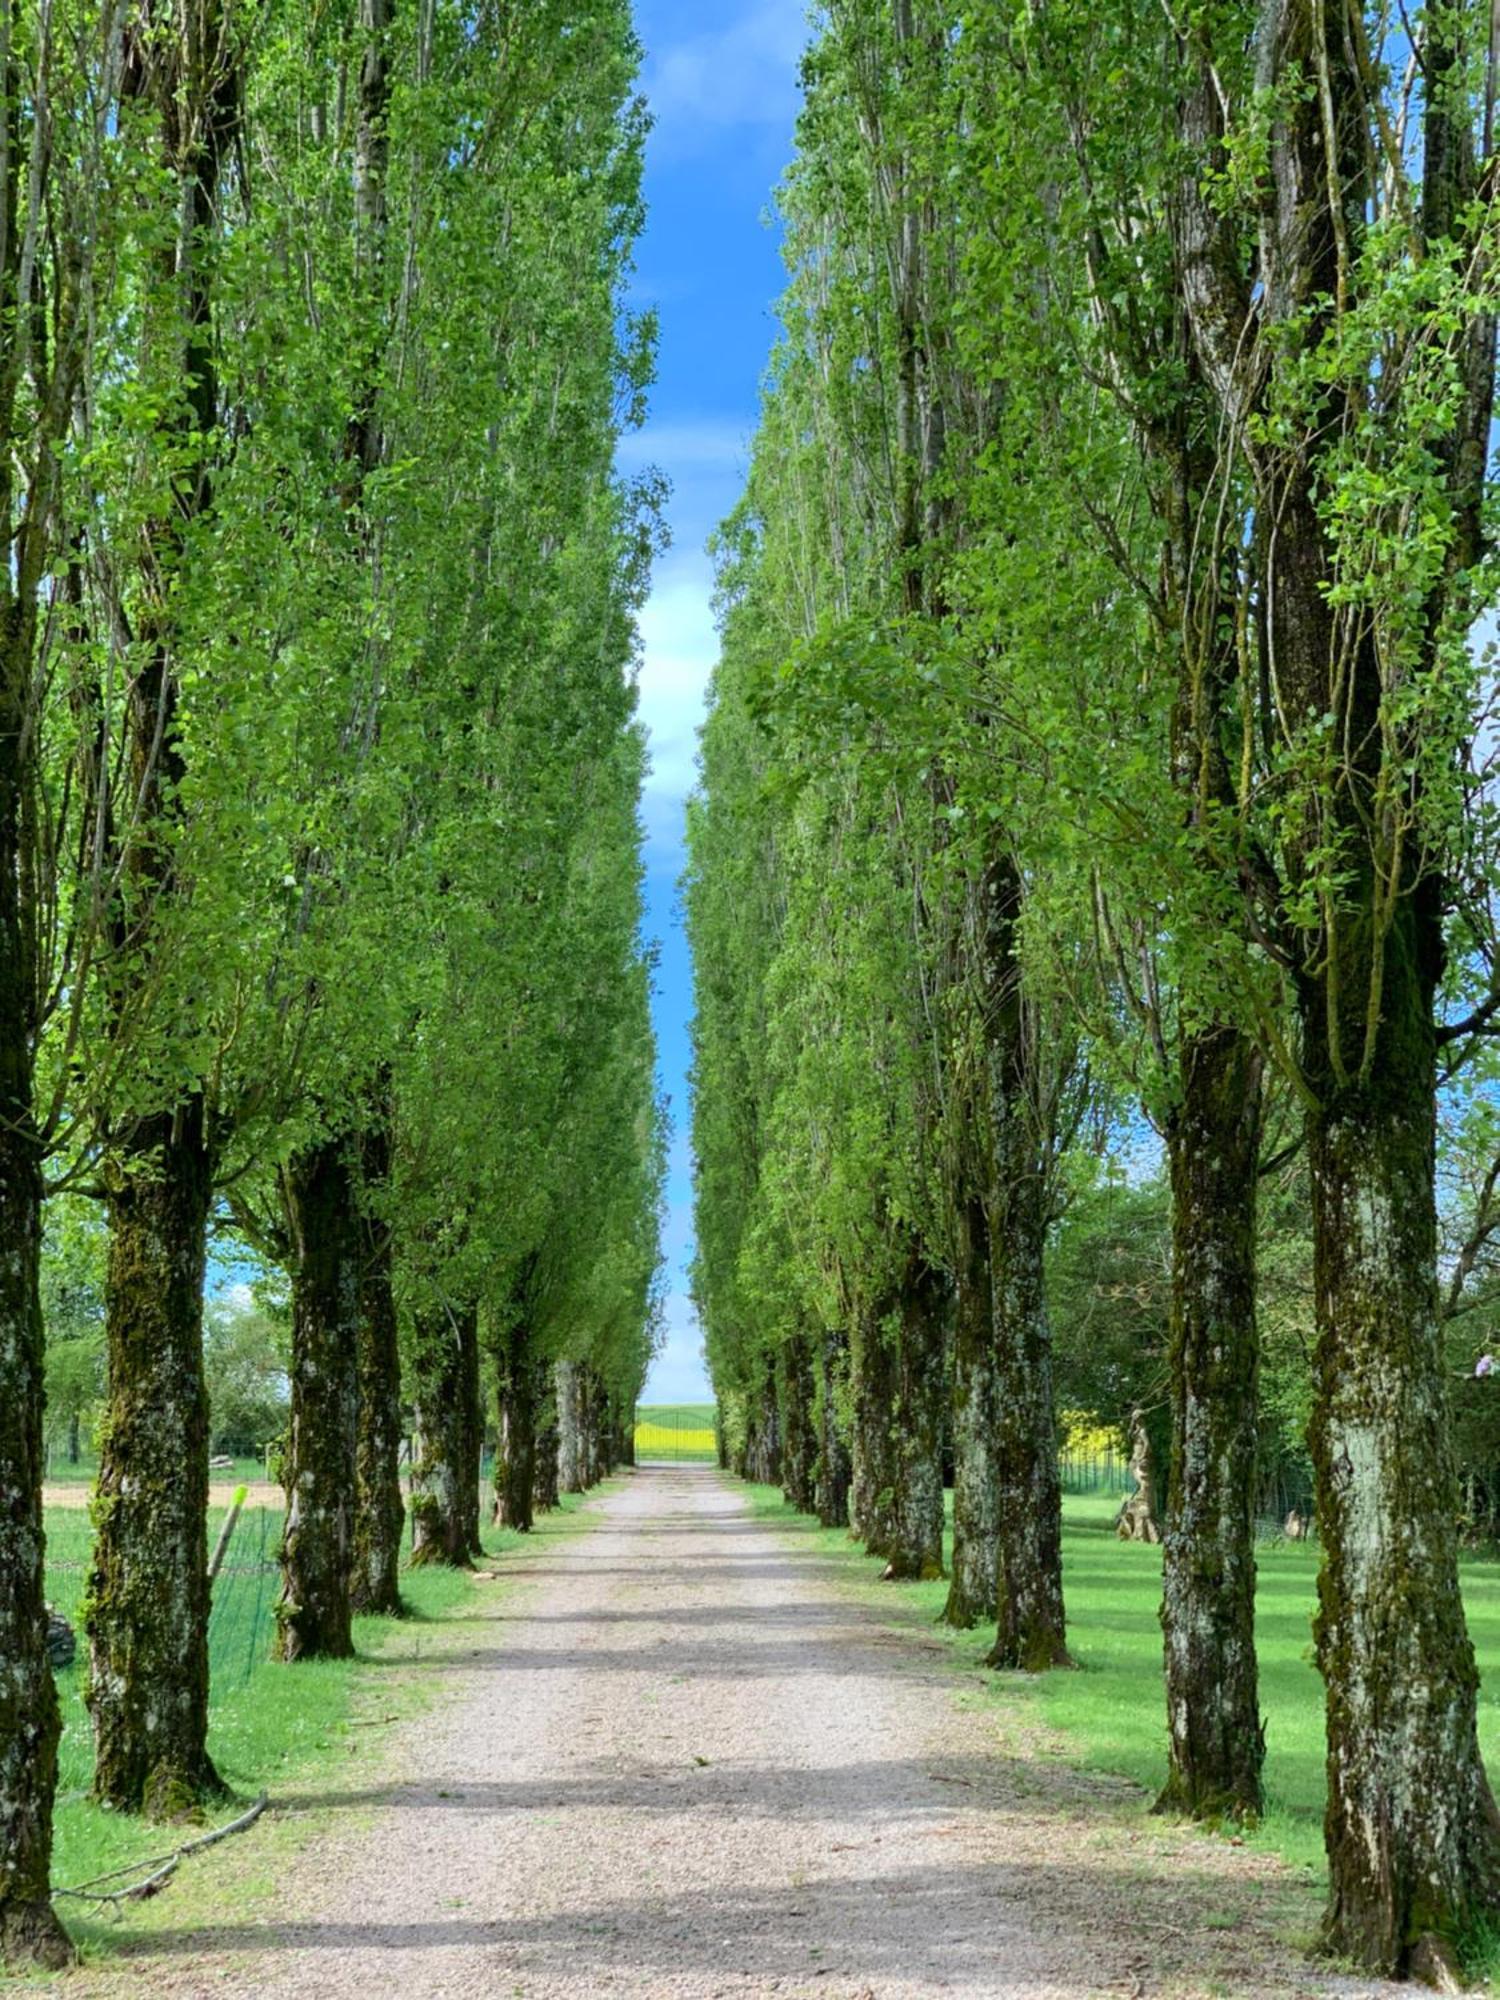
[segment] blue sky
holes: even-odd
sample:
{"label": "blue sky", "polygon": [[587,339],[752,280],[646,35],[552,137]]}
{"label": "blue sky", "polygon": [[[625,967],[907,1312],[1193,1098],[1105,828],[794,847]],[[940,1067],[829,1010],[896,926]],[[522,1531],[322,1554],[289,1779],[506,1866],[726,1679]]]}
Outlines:
{"label": "blue sky", "polygon": [[638,0],[636,20],[646,54],[642,81],[655,121],[646,159],[647,226],[637,256],[636,302],[657,307],[661,329],[658,377],[649,424],[621,453],[625,467],[656,464],[671,481],[672,551],[661,561],[641,623],[640,712],[650,734],[653,763],[645,798],[648,933],[661,948],[655,1011],[662,1087],[670,1100],[673,1129],[666,1240],[669,1291],[664,1348],[652,1371],[646,1401],[700,1400],[709,1393],[684,1272],[693,1243],[687,1080],[692,978],[677,899],[683,862],[683,807],[692,782],[704,690],[716,656],[706,539],[737,498],[755,421],[758,386],[775,335],[774,303],[783,281],[775,237],[766,220],[772,192],[791,151],[798,59],[806,38],[804,0],[729,0],[709,8],[682,0]]}

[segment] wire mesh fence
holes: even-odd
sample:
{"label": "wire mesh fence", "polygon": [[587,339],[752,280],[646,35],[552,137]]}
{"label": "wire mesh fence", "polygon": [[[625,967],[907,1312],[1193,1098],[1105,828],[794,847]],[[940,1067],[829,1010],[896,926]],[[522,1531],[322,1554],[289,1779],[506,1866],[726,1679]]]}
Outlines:
{"label": "wire mesh fence", "polygon": [[[282,1511],[260,1506],[242,1511],[213,1589],[208,1630],[211,1686],[215,1696],[243,1686],[269,1653],[277,1579],[276,1553],[281,1537]],[[47,1602],[76,1630],[80,1630],[94,1528],[85,1507],[60,1507],[48,1509],[45,1573]],[[217,1539],[225,1510],[213,1509],[209,1518],[209,1547]],[[80,1631],[80,1652],[71,1671],[77,1673],[83,1650]]]}
{"label": "wire mesh fence", "polygon": [[1072,1495],[1101,1493],[1125,1495],[1134,1488],[1127,1457],[1111,1448],[1096,1452],[1065,1450],[1059,1454],[1059,1475],[1062,1492]]}
{"label": "wire mesh fence", "polygon": [[711,1464],[716,1458],[717,1450],[712,1408],[697,1406],[637,1406],[635,1429],[635,1449],[638,1462],[661,1461]]}

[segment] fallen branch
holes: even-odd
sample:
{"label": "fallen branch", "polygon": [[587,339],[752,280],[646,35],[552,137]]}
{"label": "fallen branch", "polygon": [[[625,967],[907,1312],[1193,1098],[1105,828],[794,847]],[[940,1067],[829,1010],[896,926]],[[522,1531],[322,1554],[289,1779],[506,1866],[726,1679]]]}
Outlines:
{"label": "fallen branch", "polygon": [[[157,1894],[172,1877],[183,1859],[251,1826],[267,1808],[268,1795],[263,1793],[243,1814],[219,1827],[184,1843],[170,1853],[158,1856],[147,1862],[134,1861],[73,1887],[54,1888],[52,1896],[87,1901],[99,1906],[145,1900]],[[118,1890],[102,1886],[142,1867],[149,1871],[144,1877]]]}

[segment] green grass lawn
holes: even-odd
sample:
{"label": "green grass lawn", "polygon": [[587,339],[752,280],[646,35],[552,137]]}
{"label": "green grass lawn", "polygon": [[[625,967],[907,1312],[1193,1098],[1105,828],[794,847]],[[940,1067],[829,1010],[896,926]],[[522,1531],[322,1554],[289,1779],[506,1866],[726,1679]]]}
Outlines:
{"label": "green grass lawn", "polygon": [[[280,1666],[269,1660],[277,1582],[275,1559],[282,1518],[279,1511],[253,1509],[242,1516],[216,1588],[210,1628],[211,1685],[209,1751],[234,1798],[209,1810],[215,1824],[261,1792],[316,1791],[319,1775],[349,1769],[348,1759],[375,1746],[356,1716],[376,1699],[381,1722],[418,1711],[430,1697],[438,1682],[409,1668],[414,1656],[440,1651],[443,1635],[435,1628],[459,1610],[477,1586],[469,1574],[434,1567],[402,1573],[406,1618],[355,1620],[356,1660]],[[172,1850],[173,1833],[128,1816],[104,1812],[89,1801],[93,1744],[84,1699],[84,1639],[80,1625],[78,1659],[57,1675],[63,1720],[52,1879],[60,1886],[78,1885],[109,1870]],[[47,1510],[47,1595],[58,1610],[78,1625],[92,1531],[86,1509],[57,1507]],[[87,1955],[124,1941],[131,1925],[115,1925],[88,1913],[88,1906],[68,1899],[58,1906]],[[505,1529],[483,1531],[485,1550],[500,1563],[530,1540]],[[168,1891],[174,1911],[191,1909],[195,1888],[184,1875]],[[539,1535],[569,1531],[577,1519],[543,1516]],[[576,1518],[583,1497],[563,1496],[562,1516]],[[388,1672],[381,1664],[383,1653],[400,1650],[401,1666]],[[217,1535],[224,1510],[211,1509],[209,1545]],[[217,1878],[206,1856],[196,1878],[200,1883]]]}
{"label": "green grass lawn", "polygon": [[[986,1675],[997,1697],[1031,1703],[1039,1720],[1060,1734],[1067,1756],[1082,1766],[1127,1776],[1153,1796],[1165,1778],[1166,1746],[1160,1624],[1160,1549],[1117,1540],[1112,1525],[1119,1497],[1102,1493],[1064,1496],[1064,1579],[1071,1647],[1079,1669],[1029,1680],[1019,1675]],[[1308,1544],[1263,1544],[1258,1553],[1257,1634],[1262,1712],[1265,1718],[1267,1816],[1254,1837],[1321,1881],[1324,1875],[1321,1824],[1324,1797],[1322,1684],[1313,1664],[1311,1630],[1319,1553]],[[1500,1563],[1473,1558],[1463,1568],[1465,1602],[1481,1673],[1480,1738],[1492,1770],[1500,1779]],[[935,1621],[942,1611],[947,1585],[940,1583],[886,1585]],[[840,1530],[815,1531],[828,1552],[874,1576],[879,1566]],[[773,1488],[751,1488],[757,1513],[796,1519]],[[968,1667],[981,1650],[983,1633],[952,1633],[940,1626]]]}

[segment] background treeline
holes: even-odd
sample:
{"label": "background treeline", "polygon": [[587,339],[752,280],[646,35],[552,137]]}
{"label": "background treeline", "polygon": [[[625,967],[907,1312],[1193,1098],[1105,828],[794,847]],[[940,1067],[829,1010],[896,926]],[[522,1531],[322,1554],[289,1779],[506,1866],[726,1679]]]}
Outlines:
{"label": "background treeline", "polygon": [[1475,1742],[1476,1677],[1457,1575],[1463,1513],[1493,1521],[1496,1096],[1494,492],[1489,478],[1496,311],[1493,29],[1470,0],[1399,11],[1298,0],[1157,7],[1121,0],[968,7],[938,0],[830,0],[807,62],[797,156],[781,194],[790,277],[745,499],[719,538],[722,648],[692,819],[688,905],[696,969],[697,1298],[736,1463],[861,1536],[899,1578],[940,1572],[946,1462],[953,1486],[949,1620],[993,1631],[992,1663],[1035,1671],[1067,1666],[1055,1411],[1158,1425],[1166,1489],[1163,1614],[1169,1758],[1161,1805],[1212,1820],[1260,1812],[1262,1749],[1253,1622],[1254,1517],[1278,1471],[1305,1471],[1323,1552],[1315,1653],[1327,1687],[1329,1946],[1373,1970],[1443,1975],[1500,1910],[1500,1825]]}
{"label": "background treeline", "polygon": [[57,1720],[42,1619],[43,1380],[102,1405],[86,1625],[98,1800],[159,1815],[189,1811],[218,1787],[207,1749],[205,1271],[222,1287],[249,1250],[285,1282],[285,1526],[277,1648],[284,1661],[349,1653],[351,1610],[396,1609],[404,1504],[397,1454],[410,1433],[414,1559],[464,1562],[478,1542],[481,1366],[497,1390],[501,1512],[512,1525],[621,1455],[652,1343],[662,1149],[640,921],[633,621],[658,533],[654,484],[616,476],[615,440],[640,417],[653,331],[624,310],[644,132],[625,0],[452,6],[447,0],[4,0],[0,7],[0,702],[0,1958],[58,1960],[66,1946],[47,1899]]}

